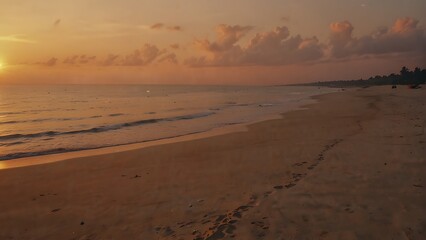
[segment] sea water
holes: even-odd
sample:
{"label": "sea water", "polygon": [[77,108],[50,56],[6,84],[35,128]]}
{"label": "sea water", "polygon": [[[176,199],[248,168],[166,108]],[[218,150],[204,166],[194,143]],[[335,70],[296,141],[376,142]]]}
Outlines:
{"label": "sea water", "polygon": [[96,148],[151,141],[207,131],[225,126],[260,121],[311,102],[310,97],[316,95],[335,91],[336,89],[311,87],[281,86],[194,86],[172,85],[57,85],[53,86],[0,86],[0,160],[3,160]]}

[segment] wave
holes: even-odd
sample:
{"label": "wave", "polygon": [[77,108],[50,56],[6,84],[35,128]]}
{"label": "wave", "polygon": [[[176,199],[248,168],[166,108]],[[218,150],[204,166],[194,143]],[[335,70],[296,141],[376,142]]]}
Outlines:
{"label": "wave", "polygon": [[110,114],[107,116],[114,117],[125,115],[126,114],[120,113],[113,113],[115,114]]}
{"label": "wave", "polygon": [[39,156],[62,153],[79,151],[86,150],[90,150],[103,148],[110,147],[120,146],[129,144],[133,144],[140,143],[156,141],[180,137],[204,132],[206,131],[197,131],[189,133],[167,137],[152,139],[143,141],[131,142],[119,144],[107,145],[103,145],[95,147],[77,148],[58,148],[39,151],[31,152],[20,152],[12,153],[4,155],[0,155],[0,161],[7,160],[29,157]]}
{"label": "wave", "polygon": [[10,115],[21,114],[24,112],[12,112],[8,111],[10,112],[0,112],[0,115]]}
{"label": "wave", "polygon": [[[0,115],[16,115],[23,114],[34,113],[49,112],[61,110],[62,109],[56,108],[54,109],[36,109],[30,110],[18,111],[0,112]],[[66,111],[73,111],[77,109],[75,109],[63,109]]]}
{"label": "wave", "polygon": [[96,115],[85,118],[87,117],[71,118],[45,118],[29,120],[23,120],[19,121],[13,120],[15,121],[10,121],[0,122],[0,125],[14,124],[27,123],[33,123],[49,121],[76,121],[80,120],[98,118],[103,117],[100,115]]}
{"label": "wave", "polygon": [[56,131],[48,131],[36,133],[24,134],[13,134],[0,136],[0,141],[6,141],[18,139],[30,139],[44,137],[49,137],[65,135],[71,135],[91,133],[97,133],[110,131],[115,130],[143,125],[147,124],[151,124],[161,122],[166,122],[184,120],[188,120],[205,117],[215,114],[214,112],[204,112],[206,113],[201,113],[186,115],[171,117],[167,118],[147,119],[136,121],[117,124],[108,125],[96,127],[88,129],[69,131],[62,132]]}
{"label": "wave", "polygon": [[14,159],[27,157],[38,156],[53,154],[68,152],[84,150],[88,150],[86,149],[72,148],[68,149],[64,148],[55,148],[57,149],[52,149],[43,151],[33,152],[21,152],[8,154],[1,156],[0,157],[0,161],[5,160],[9,160]]}
{"label": "wave", "polygon": [[4,143],[0,143],[0,146],[7,146],[5,147],[11,146],[18,145],[26,143],[22,141],[16,141],[18,142]]}

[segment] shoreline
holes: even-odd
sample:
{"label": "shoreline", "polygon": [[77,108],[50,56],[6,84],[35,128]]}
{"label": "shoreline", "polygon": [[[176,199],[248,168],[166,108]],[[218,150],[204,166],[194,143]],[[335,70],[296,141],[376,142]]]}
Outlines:
{"label": "shoreline", "polygon": [[335,94],[341,92],[331,92],[314,95],[302,101],[311,103],[303,103],[297,106],[290,108],[283,112],[267,116],[263,118],[249,122],[229,125],[218,127],[205,131],[186,134],[179,136],[166,137],[166,138],[133,143],[124,144],[86,149],[48,154],[42,154],[33,156],[10,159],[0,160],[0,171],[5,169],[25,167],[29,166],[52,163],[60,161],[72,160],[72,159],[85,157],[105,155],[107,154],[123,152],[145,148],[160,145],[170,144],[178,142],[195,140],[228,134],[236,132],[242,132],[247,131],[248,127],[255,124],[267,121],[281,119],[287,112],[297,111],[307,109],[320,101],[321,97],[330,94]]}

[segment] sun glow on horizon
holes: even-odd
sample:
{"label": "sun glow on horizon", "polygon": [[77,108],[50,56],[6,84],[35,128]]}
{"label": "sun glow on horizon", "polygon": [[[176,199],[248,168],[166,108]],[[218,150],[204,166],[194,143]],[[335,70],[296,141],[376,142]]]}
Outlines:
{"label": "sun glow on horizon", "polygon": [[8,69],[8,68],[11,66],[5,63],[5,62],[0,59],[0,76],[2,76],[7,73]]}

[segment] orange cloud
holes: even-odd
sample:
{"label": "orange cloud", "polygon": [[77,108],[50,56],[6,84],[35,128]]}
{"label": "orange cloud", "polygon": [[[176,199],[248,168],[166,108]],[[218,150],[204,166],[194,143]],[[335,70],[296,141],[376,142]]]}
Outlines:
{"label": "orange cloud", "polygon": [[217,39],[213,43],[206,39],[196,41],[197,46],[210,53],[211,57],[203,56],[199,58],[190,58],[186,60],[187,64],[193,66],[217,66],[230,65],[234,66],[247,65],[281,65],[305,62],[310,61],[317,60],[323,57],[323,50],[324,46],[320,44],[317,38],[303,38],[300,36],[291,37],[287,27],[277,27],[275,30],[256,34],[250,41],[247,46],[242,46],[236,43],[252,28],[248,27],[220,25],[216,28],[217,34]]}
{"label": "orange cloud", "polygon": [[76,64],[87,64],[92,63],[96,60],[96,56],[77,55],[76,55],[73,56],[65,58],[66,59],[62,62],[65,64],[75,65]]}
{"label": "orange cloud", "polygon": [[[132,53],[122,56],[112,54],[108,55],[106,59],[99,62],[101,65],[108,66],[114,65],[115,66],[145,66],[154,63],[161,63],[166,62],[173,63],[177,63],[177,56],[173,52],[169,52],[165,49],[159,49],[156,45],[150,44],[145,44],[142,48],[134,50]],[[80,61],[81,61],[81,56],[79,57]],[[87,60],[87,57],[83,58]]]}
{"label": "orange cloud", "polygon": [[348,21],[344,21],[342,22],[338,22],[330,24],[330,29],[332,33],[331,37],[331,41],[337,43],[341,42],[345,42],[349,41],[352,37],[352,35],[354,28],[350,22]]}
{"label": "orange cloud", "polygon": [[57,19],[53,24],[54,27],[56,27],[60,25],[61,21],[61,19]]}
{"label": "orange cloud", "polygon": [[153,24],[150,28],[153,30],[160,30],[164,28],[171,31],[182,31],[182,27],[178,25],[170,26],[166,26],[165,24],[161,23],[155,23],[157,24]]}
{"label": "orange cloud", "polygon": [[57,64],[58,60],[59,59],[52,57],[54,58],[49,59],[48,61],[44,63],[44,65],[49,66],[55,66]]}
{"label": "orange cloud", "polygon": [[106,66],[117,65],[117,61],[119,57],[119,55],[111,54],[109,54],[106,58],[105,60],[101,61],[100,65]]}
{"label": "orange cloud", "polygon": [[[176,64],[178,63],[177,57],[175,53],[167,51],[166,49],[159,49],[156,45],[150,44],[145,44],[142,48],[134,50],[133,52],[126,55],[109,54],[105,58],[98,60],[96,56],[80,55],[75,55],[67,57],[62,61],[62,64],[75,66],[86,65],[116,66],[143,66],[148,65],[154,63],[167,63],[165,62]],[[50,58],[47,62],[35,63],[40,64],[47,66],[55,66],[59,64],[58,58]]]}
{"label": "orange cloud", "polygon": [[178,62],[177,57],[175,53],[170,53],[168,54],[167,54],[161,57],[158,61],[159,63],[166,62],[174,64],[177,64]]}
{"label": "orange cloud", "polygon": [[392,28],[392,32],[397,33],[402,33],[416,30],[418,24],[418,20],[412,18],[406,17],[404,18],[400,18],[396,20]]}
{"label": "orange cloud", "polygon": [[171,26],[167,27],[168,30],[175,31],[182,31],[182,27],[177,25],[175,26]]}
{"label": "orange cloud", "polygon": [[426,52],[426,38],[424,29],[418,27],[418,20],[411,18],[398,18],[395,22],[391,29],[385,28],[379,28],[376,32],[369,35],[362,36],[358,38],[353,36],[353,26],[347,21],[330,24],[331,35],[330,38],[330,47],[332,56],[339,58],[360,55],[372,55],[392,53],[415,52]]}
{"label": "orange cloud", "polygon": [[279,18],[282,19],[280,20],[286,22],[290,22],[290,18],[288,17],[282,16],[284,17]]}
{"label": "orange cloud", "polygon": [[[317,37],[303,37],[299,35],[291,35],[289,30],[285,25],[269,31],[259,32],[243,43],[243,39],[254,28],[250,26],[220,24],[215,29],[216,35],[214,39],[197,39],[193,43],[198,50],[183,61],[185,65],[194,67],[215,66],[277,66],[335,61],[344,58],[349,60],[364,57],[382,57],[386,54],[395,54],[408,53],[423,57],[426,53],[426,38],[425,29],[419,26],[418,21],[412,18],[399,18],[390,28],[382,27],[373,33],[362,36],[354,36],[354,26],[348,21],[337,22],[330,24],[330,35],[327,42],[320,42]],[[166,48],[161,48],[152,44],[146,44],[130,53],[121,55],[112,54],[100,59],[95,56],[83,55],[75,55],[66,57],[61,62],[56,58],[51,58],[47,62],[37,63],[47,66],[54,66],[62,64],[73,65],[80,65],[87,64],[109,66],[144,66],[159,63],[170,63],[177,64],[179,57],[172,51],[180,48],[180,44],[171,44]],[[151,27],[168,29],[164,24],[158,23]],[[189,51],[184,54],[191,54]]]}
{"label": "orange cloud", "polygon": [[154,24],[149,28],[154,29],[161,29],[165,26],[164,25],[163,23],[158,23]]}
{"label": "orange cloud", "polygon": [[212,42],[206,39],[202,40],[196,40],[195,45],[206,51],[215,52],[227,51],[234,47],[237,42],[243,37],[245,36],[247,32],[253,28],[250,26],[241,26],[237,25],[233,26],[222,24],[216,27],[216,41]]}
{"label": "orange cloud", "polygon": [[302,38],[299,34],[291,38],[287,27],[277,27],[274,31],[261,33],[257,34],[250,42],[250,43],[245,50],[245,56],[244,60],[247,64],[266,65],[282,65],[307,62],[317,60],[323,57],[323,53],[324,47],[316,37],[308,38]]}
{"label": "orange cloud", "polygon": [[170,48],[175,49],[179,49],[180,47],[180,45],[178,44],[172,44],[171,43]]}
{"label": "orange cloud", "polygon": [[129,66],[141,66],[146,65],[151,63],[157,58],[166,52],[164,51],[166,50],[159,50],[157,46],[149,44],[145,44],[141,49],[138,49],[134,51],[134,52],[130,54],[125,56],[123,60],[122,65]]}

